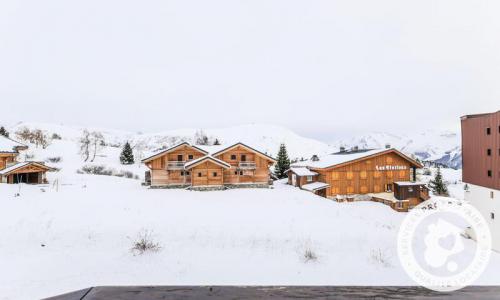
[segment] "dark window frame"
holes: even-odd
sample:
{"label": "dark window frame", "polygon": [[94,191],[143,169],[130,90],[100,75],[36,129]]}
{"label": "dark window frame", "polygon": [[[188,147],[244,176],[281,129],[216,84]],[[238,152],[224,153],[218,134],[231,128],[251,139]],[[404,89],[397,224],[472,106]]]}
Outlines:
{"label": "dark window frame", "polygon": [[183,155],[182,154],[178,154],[177,157],[177,161],[183,161]]}
{"label": "dark window frame", "polygon": [[212,175],[212,177],[218,177],[218,173],[217,172],[213,172]]}
{"label": "dark window frame", "polygon": [[492,170],[488,170],[487,173],[487,175],[490,179],[492,176]]}
{"label": "dark window frame", "polygon": [[486,133],[487,135],[491,135],[491,127],[487,127],[486,129]]}
{"label": "dark window frame", "polygon": [[238,157],[234,154],[231,154],[230,159],[232,160],[236,160],[237,158]]}
{"label": "dark window frame", "polygon": [[487,150],[487,156],[491,156],[492,155],[492,151],[489,147]]}
{"label": "dark window frame", "polygon": [[200,172],[198,172],[198,177],[202,177],[202,173]]}
{"label": "dark window frame", "polygon": [[189,156],[188,154],[188,159],[191,160],[195,157],[191,154]]}
{"label": "dark window frame", "polygon": [[245,162],[246,160],[246,154],[242,154],[241,157],[241,161]]}

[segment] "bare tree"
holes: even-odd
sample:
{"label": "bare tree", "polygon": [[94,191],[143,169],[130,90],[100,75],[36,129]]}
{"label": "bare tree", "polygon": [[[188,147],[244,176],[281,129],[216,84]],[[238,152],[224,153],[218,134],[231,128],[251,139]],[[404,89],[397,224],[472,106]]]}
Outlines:
{"label": "bare tree", "polygon": [[207,135],[201,130],[200,130],[195,133],[195,143],[198,145],[208,145],[209,143],[209,139]]}
{"label": "bare tree", "polygon": [[90,141],[90,150],[92,153],[92,157],[91,162],[93,162],[94,161],[97,154],[98,153],[104,148],[105,144],[104,135],[100,132],[95,131],[91,133],[89,137]]}
{"label": "bare tree", "polygon": [[80,154],[84,160],[84,162],[87,162],[90,156],[90,147],[91,143],[90,134],[88,130],[86,128],[82,133],[82,135],[79,140],[79,148],[80,146],[79,152]]}
{"label": "bare tree", "polygon": [[50,145],[51,141],[50,137],[43,131],[39,129],[35,129],[31,130],[27,127],[22,127],[16,131],[16,137],[21,140],[27,142],[34,144],[38,149],[38,146],[40,146],[44,149],[45,149]]}

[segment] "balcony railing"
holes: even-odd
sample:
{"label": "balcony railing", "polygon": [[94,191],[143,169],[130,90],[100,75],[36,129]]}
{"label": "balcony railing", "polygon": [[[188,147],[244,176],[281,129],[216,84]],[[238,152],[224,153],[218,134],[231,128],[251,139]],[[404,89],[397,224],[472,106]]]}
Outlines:
{"label": "balcony railing", "polygon": [[256,169],[256,165],[255,162],[239,162],[239,169]]}
{"label": "balcony railing", "polygon": [[184,169],[185,161],[171,161],[167,162],[167,170],[180,170]]}

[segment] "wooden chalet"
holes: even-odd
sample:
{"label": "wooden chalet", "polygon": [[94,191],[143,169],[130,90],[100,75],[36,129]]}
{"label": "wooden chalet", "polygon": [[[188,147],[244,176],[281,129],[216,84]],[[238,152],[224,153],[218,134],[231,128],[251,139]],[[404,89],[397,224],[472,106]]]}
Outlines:
{"label": "wooden chalet", "polygon": [[19,183],[38,184],[46,183],[46,172],[56,170],[40,162],[29,161],[23,162],[17,162],[17,158],[19,154],[19,151],[29,149],[26,145],[17,142],[8,138],[1,136],[0,139],[0,182],[3,183],[15,184]]}
{"label": "wooden chalet", "polygon": [[151,187],[182,188],[188,187],[196,189],[204,189],[230,187],[268,187],[270,183],[270,166],[276,162],[273,158],[243,143],[237,143],[227,147],[221,146],[196,146],[185,142],[166,149],[147,158],[142,161],[150,170],[149,176],[151,183]]}
{"label": "wooden chalet", "polygon": [[406,210],[429,198],[427,187],[420,183],[415,183],[416,177],[416,169],[424,167],[419,163],[395,149],[387,148],[385,149],[376,149],[362,150],[354,149],[331,154],[321,157],[316,157],[308,161],[293,164],[288,173],[288,183],[319,195],[339,201],[354,201],[357,196],[365,195],[372,198],[376,196],[391,202],[391,207],[399,206],[398,201],[407,201]]}

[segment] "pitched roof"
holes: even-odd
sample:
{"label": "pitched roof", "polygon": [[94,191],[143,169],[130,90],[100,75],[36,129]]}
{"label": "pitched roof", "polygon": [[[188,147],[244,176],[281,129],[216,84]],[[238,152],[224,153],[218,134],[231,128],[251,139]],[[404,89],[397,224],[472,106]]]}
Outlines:
{"label": "pitched roof", "polygon": [[298,167],[302,166],[308,167],[313,169],[317,168],[320,169],[329,168],[356,161],[383,154],[392,152],[395,153],[409,161],[413,165],[420,168],[424,166],[419,163],[395,149],[391,148],[392,149],[376,149],[360,151],[348,152],[343,152],[335,153],[327,155],[321,157],[316,161],[310,161],[299,162],[292,165],[292,167]]}
{"label": "pitched roof", "polygon": [[202,157],[189,162],[184,165],[184,168],[187,170],[194,167],[199,164],[203,163],[205,160],[209,160],[216,164],[217,164],[227,169],[231,168],[231,165],[223,161],[208,155]]}
{"label": "pitched roof", "polygon": [[286,172],[290,171],[294,173],[299,176],[314,176],[319,174],[317,173],[312,171],[305,167],[291,167],[290,169],[286,171]]}
{"label": "pitched roof", "polygon": [[179,144],[178,144],[156,153],[142,160],[143,163],[146,162],[150,161],[159,157],[178,148],[182,146],[186,146],[194,149],[206,155],[209,153],[205,150],[198,147],[187,142],[183,142]]}
{"label": "pitched roof", "polygon": [[256,153],[274,162],[276,162],[276,159],[266,154],[247,145],[241,142],[239,142],[224,148],[216,152],[212,153],[212,156],[216,156],[228,151],[233,148],[239,146],[245,147],[246,148],[251,151]]}
{"label": "pitched roof", "polygon": [[6,137],[0,135],[0,153],[17,153],[18,151],[19,150],[28,148],[28,146],[18,142]]}
{"label": "pitched roof", "polygon": [[301,186],[302,189],[307,190],[312,192],[315,191],[324,189],[330,186],[329,184],[322,182],[314,182],[312,183],[306,184]]}
{"label": "pitched roof", "polygon": [[26,167],[30,165],[33,165],[41,168],[46,170],[47,171],[52,171],[57,170],[53,168],[45,165],[41,163],[37,162],[29,161],[25,161],[27,162],[23,162],[17,163],[8,167],[4,169],[0,170],[0,175],[7,175],[19,169],[25,168]]}

